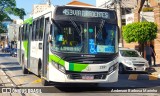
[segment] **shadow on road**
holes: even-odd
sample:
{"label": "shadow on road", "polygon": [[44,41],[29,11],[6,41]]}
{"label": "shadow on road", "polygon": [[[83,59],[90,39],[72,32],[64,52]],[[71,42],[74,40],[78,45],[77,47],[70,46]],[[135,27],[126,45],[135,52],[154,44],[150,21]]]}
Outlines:
{"label": "shadow on road", "polygon": [[19,63],[17,62],[2,62],[1,65],[8,66],[12,66],[19,65]]}
{"label": "shadow on road", "polygon": [[10,55],[11,54],[2,53],[1,52],[0,57],[9,57]]}
{"label": "shadow on road", "polygon": [[44,88],[43,92],[46,93],[51,93],[49,92],[54,93],[68,93],[66,92],[71,93],[69,92],[76,93],[82,93],[80,92],[87,93],[109,93],[113,90],[118,90],[116,89],[121,90],[136,89],[146,88],[147,90],[147,87],[105,87],[95,86],[91,84],[62,84],[61,86],[59,85],[60,86],[50,87],[43,87],[42,89]]}
{"label": "shadow on road", "polygon": [[20,67],[8,67],[6,68],[2,68],[3,71],[13,71],[22,70],[22,68]]}

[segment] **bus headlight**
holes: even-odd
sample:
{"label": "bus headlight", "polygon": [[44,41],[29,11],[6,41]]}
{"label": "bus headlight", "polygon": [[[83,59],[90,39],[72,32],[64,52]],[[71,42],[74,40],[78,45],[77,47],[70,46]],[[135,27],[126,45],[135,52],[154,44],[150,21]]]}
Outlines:
{"label": "bus headlight", "polygon": [[59,65],[59,70],[64,73],[65,73],[65,68],[63,66]]}
{"label": "bus headlight", "polygon": [[58,64],[52,61],[53,66],[58,69]]}
{"label": "bus headlight", "polygon": [[108,74],[110,74],[117,69],[118,65],[118,63],[116,63],[110,67],[108,71]]}
{"label": "bus headlight", "polygon": [[65,73],[65,67],[61,65],[56,63],[57,62],[52,61],[53,66],[60,71],[64,73]]}

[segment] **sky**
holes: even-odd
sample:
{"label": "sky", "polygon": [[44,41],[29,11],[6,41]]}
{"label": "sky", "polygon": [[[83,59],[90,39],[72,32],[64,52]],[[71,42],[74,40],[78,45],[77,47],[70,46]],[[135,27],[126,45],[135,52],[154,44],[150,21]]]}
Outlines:
{"label": "sky", "polygon": [[[27,14],[29,15],[24,17],[25,19],[28,18],[28,17],[32,10],[33,5],[36,4],[41,4],[45,2],[46,1],[48,0],[16,0],[17,7],[20,8],[24,8],[26,12],[26,14]],[[51,0],[52,5],[66,5],[68,3],[72,1],[73,0]],[[86,3],[93,5],[96,5],[96,0],[78,0],[78,1]],[[12,16],[10,17],[13,19],[18,19],[18,17]]]}

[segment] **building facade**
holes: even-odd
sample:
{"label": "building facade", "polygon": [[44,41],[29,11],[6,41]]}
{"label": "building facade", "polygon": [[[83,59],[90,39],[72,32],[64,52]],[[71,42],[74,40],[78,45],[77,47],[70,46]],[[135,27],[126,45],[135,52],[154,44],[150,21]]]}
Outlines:
{"label": "building facade", "polygon": [[19,32],[19,27],[23,22],[23,20],[19,19],[15,20],[14,19],[12,23],[8,25],[8,39],[7,37],[8,41],[8,45],[13,48],[17,47],[16,46],[16,41],[18,40]]}
{"label": "building facade", "polygon": [[49,4],[35,4],[34,6],[33,4],[32,15],[42,12],[47,9],[51,7],[50,6]]}

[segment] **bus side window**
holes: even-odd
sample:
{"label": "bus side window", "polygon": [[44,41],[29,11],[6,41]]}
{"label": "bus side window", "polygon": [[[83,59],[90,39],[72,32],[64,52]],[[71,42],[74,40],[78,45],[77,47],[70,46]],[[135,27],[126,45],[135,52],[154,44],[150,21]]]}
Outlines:
{"label": "bus side window", "polygon": [[39,36],[39,40],[42,41],[43,36],[44,24],[44,18],[42,18],[40,19],[40,23]]}
{"label": "bus side window", "polygon": [[25,40],[26,28],[26,23],[23,28],[22,40]]}
{"label": "bus side window", "polygon": [[36,26],[36,21],[34,21],[33,24],[33,29],[32,34],[33,32],[32,37],[33,42],[35,40],[35,36]]}
{"label": "bus side window", "polygon": [[40,28],[40,20],[38,19],[36,23],[36,30],[35,39],[38,40],[39,40],[39,36]]}
{"label": "bus side window", "polygon": [[19,42],[20,39],[20,35],[21,27],[19,27],[18,39]]}

